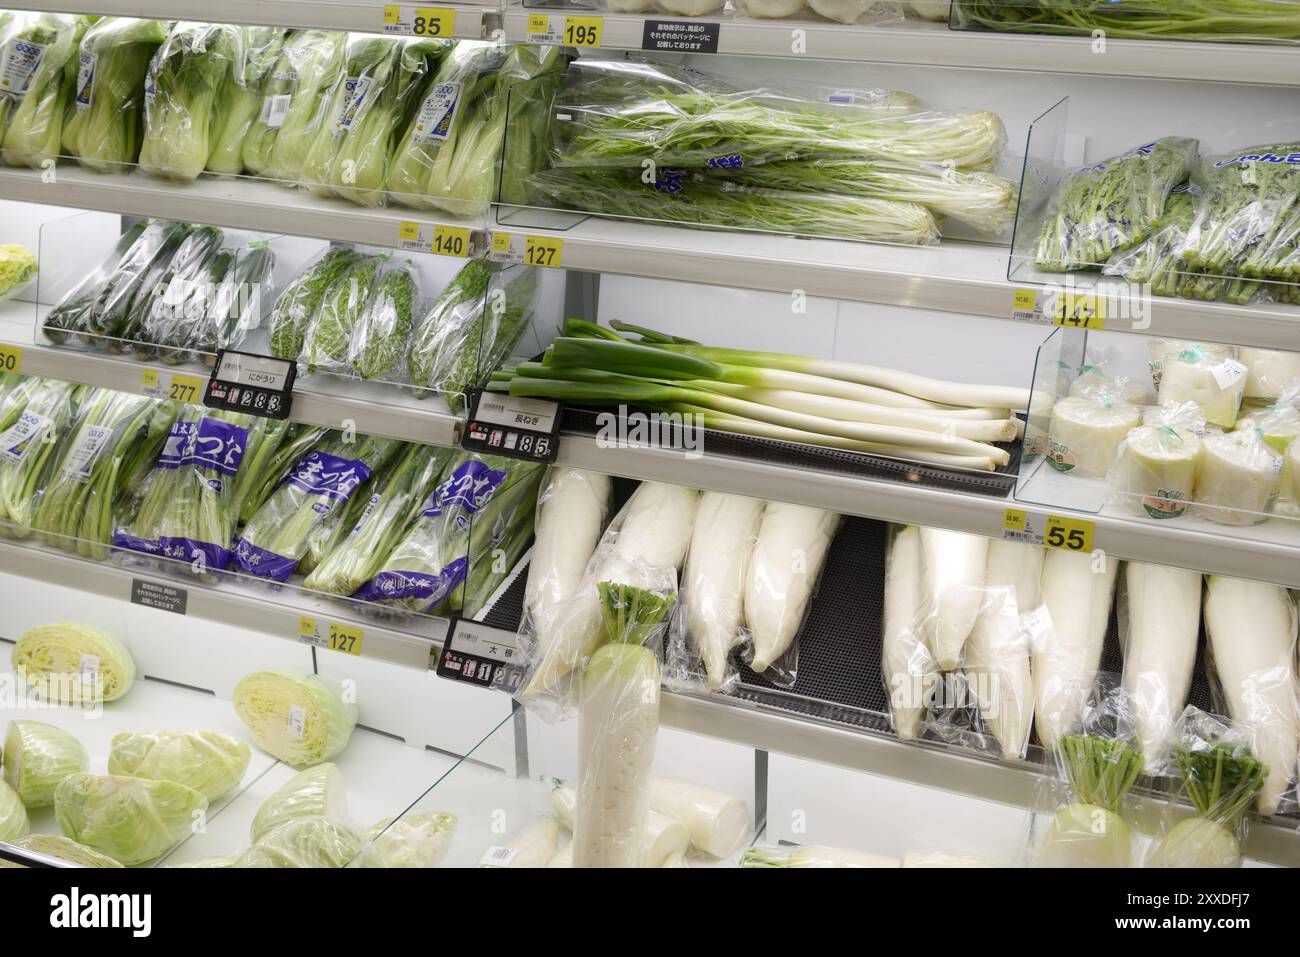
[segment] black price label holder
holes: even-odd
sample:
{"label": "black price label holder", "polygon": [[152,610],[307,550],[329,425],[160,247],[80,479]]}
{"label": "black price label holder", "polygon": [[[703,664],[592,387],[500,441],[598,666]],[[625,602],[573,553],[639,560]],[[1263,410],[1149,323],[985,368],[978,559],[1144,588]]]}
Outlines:
{"label": "black price label holder", "polygon": [[435,670],[439,677],[501,691],[512,695],[520,688],[527,666],[519,637],[516,633],[471,620],[456,617],[451,623]]}
{"label": "black price label holder", "polygon": [[292,393],[297,371],[295,362],[257,354],[220,349],[203,397],[203,404],[207,407],[251,414],[283,421],[288,418],[292,404]]}
{"label": "black price label holder", "polygon": [[470,412],[460,445],[467,450],[537,462],[553,463],[557,456],[563,406],[557,402],[542,399],[515,397],[500,393],[475,390],[470,395]]}

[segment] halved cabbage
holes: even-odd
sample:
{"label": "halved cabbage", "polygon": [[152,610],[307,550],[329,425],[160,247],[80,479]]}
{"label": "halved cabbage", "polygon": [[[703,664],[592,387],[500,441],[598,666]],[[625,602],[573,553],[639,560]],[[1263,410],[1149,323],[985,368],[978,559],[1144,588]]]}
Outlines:
{"label": "halved cabbage", "polygon": [[427,813],[406,815],[396,820],[389,818],[371,827],[368,836],[371,842],[362,855],[359,866],[370,868],[426,868],[435,866],[445,857],[458,822],[456,814],[440,811]]}
{"label": "halved cabbage", "polygon": [[317,675],[298,676],[264,671],[248,675],[239,682],[234,691],[233,699],[236,712],[248,728],[256,744],[271,755],[295,767],[310,766],[327,760],[340,752],[346,745],[357,720],[357,708],[355,703],[345,701],[341,682]]}
{"label": "halved cabbage", "polygon": [[67,776],[88,770],[89,760],[85,748],[70,734],[50,724],[27,720],[16,720],[9,723],[4,742],[4,779],[17,793],[19,798],[27,808],[46,806],[54,803],[56,788]]}
{"label": "halved cabbage", "polygon": [[141,864],[158,858],[189,832],[196,819],[196,813],[207,810],[208,802],[202,793],[178,783],[115,775],[104,776],[82,773],[67,777],[57,788],[55,799],[56,820],[66,835],[127,865]]}
{"label": "halved cabbage", "polygon": [[234,868],[239,855],[222,855],[203,858],[194,861],[168,866],[178,868]]}
{"label": "halved cabbage", "polygon": [[108,762],[109,774],[180,783],[201,792],[210,802],[240,784],[250,760],[251,751],[245,743],[222,733],[209,731],[161,731],[149,733],[122,733],[114,736]]}
{"label": "halved cabbage", "polygon": [[347,824],[320,817],[300,817],[282,824],[266,834],[239,857],[234,866],[240,868],[342,868],[356,856],[365,842],[364,838]]}
{"label": "halved cabbage", "polygon": [[113,701],[123,696],[129,689],[135,677],[135,666],[130,654],[119,641],[93,627],[71,622],[63,622],[31,628],[17,642],[12,653],[13,665],[16,672],[46,700],[67,704],[75,704],[91,701]]}
{"label": "halved cabbage", "polygon": [[42,834],[32,834],[13,843],[16,847],[57,858],[86,867],[109,868],[122,868],[123,864],[91,848],[62,835]]}
{"label": "halved cabbage", "polygon": [[347,818],[347,797],[341,774],[336,765],[325,763],[298,773],[271,795],[261,806],[255,815],[251,827],[251,838],[254,843],[279,826],[291,820],[307,817],[322,817],[328,820],[342,822]]}
{"label": "halved cabbage", "polygon": [[26,835],[30,829],[27,813],[16,791],[7,783],[0,779],[0,841],[11,843]]}

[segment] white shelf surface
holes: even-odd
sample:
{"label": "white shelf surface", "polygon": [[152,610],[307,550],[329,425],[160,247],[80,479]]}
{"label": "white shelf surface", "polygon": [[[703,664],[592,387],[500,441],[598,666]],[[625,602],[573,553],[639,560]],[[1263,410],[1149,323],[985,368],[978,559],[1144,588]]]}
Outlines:
{"label": "white shelf surface", "polygon": [[[451,446],[458,442],[460,419],[451,413],[443,400],[435,397],[417,400],[405,388],[321,374],[304,378],[295,385],[290,419],[304,424],[339,429],[351,426],[358,432],[435,445]],[[210,368],[201,364],[170,365],[138,361],[134,358],[53,345],[37,333],[37,306],[31,303],[12,301],[0,303],[0,344],[22,348],[20,372],[134,393],[142,392],[145,370],[192,375],[206,383]]]}
{"label": "white shelf surface", "polygon": [[681,452],[658,449],[601,448],[593,437],[566,433],[560,442],[558,464],[607,473],[812,506],[892,522],[935,526],[998,538],[1002,536],[1006,509],[1015,508],[1037,515],[1054,514],[1091,521],[1095,527],[1094,547],[1120,559],[1194,568],[1204,572],[1300,587],[1300,521],[1275,516],[1260,526],[1236,528],[1194,519],[1166,522],[1146,521],[1106,512],[1098,514],[967,493],[717,455],[688,458]]}
{"label": "white shelf surface", "polygon": [[[950,30],[946,24],[914,20],[876,27],[838,24],[825,20],[779,19],[761,20],[729,18],[720,11],[699,17],[684,17],[668,14],[603,14],[601,44],[604,48],[641,50],[645,21],[721,23],[718,53],[727,54],[965,67],[1166,79],[1192,79],[1263,84],[1300,85],[1300,46],[1208,43],[1182,41],[1108,40],[1100,53],[1092,37],[1060,37]],[[507,7],[503,23],[507,40],[526,41],[528,13],[564,14],[564,10],[527,9],[516,3]],[[571,10],[572,15],[591,15],[597,11]],[[803,46],[799,55],[792,52],[797,40]]]}
{"label": "white shelf surface", "polygon": [[[205,21],[219,17],[220,22],[378,33],[383,31],[384,3],[379,0],[223,0],[215,5],[209,0],[27,0],[6,3],[6,9],[37,10],[55,12]],[[456,10],[454,36],[464,38],[478,38],[484,36],[485,12],[496,11],[496,3],[461,0],[458,2],[438,2],[436,6]]]}

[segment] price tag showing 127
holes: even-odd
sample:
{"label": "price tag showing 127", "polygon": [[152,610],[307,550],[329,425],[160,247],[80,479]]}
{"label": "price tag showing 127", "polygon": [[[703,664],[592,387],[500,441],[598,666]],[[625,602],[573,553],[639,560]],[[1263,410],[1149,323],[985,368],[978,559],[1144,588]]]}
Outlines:
{"label": "price tag showing 127", "polygon": [[319,627],[316,619],[308,616],[300,616],[299,635],[301,641],[315,646],[356,656],[362,656],[363,629],[357,626],[346,625],[336,622],[327,622],[323,630]]}
{"label": "price tag showing 127", "polygon": [[536,266],[557,268],[562,265],[563,253],[563,240],[559,238],[530,235],[524,236],[517,234],[496,232],[492,236],[490,257],[493,261],[520,263]]}

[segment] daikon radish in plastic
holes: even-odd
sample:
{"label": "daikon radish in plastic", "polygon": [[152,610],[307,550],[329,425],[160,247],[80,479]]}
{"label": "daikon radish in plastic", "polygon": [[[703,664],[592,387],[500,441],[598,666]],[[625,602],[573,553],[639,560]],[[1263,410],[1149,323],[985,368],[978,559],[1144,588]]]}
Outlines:
{"label": "daikon radish in plastic", "polygon": [[1293,502],[1300,503],[1300,440],[1296,440],[1289,448],[1285,460],[1286,493]]}
{"label": "daikon radish in plastic", "polygon": [[821,846],[807,846],[798,848],[787,854],[755,847],[746,851],[739,866],[752,868],[899,868],[900,859],[840,848]]}
{"label": "daikon radish in plastic", "polygon": [[658,5],[666,11],[682,16],[702,16],[724,6],[724,0],[658,0]]}
{"label": "daikon radish in plastic", "polygon": [[897,529],[887,556],[883,614],[882,657],[886,687],[890,700],[890,710],[895,730],[901,740],[909,741],[919,736],[926,711],[926,694],[940,674],[916,620],[923,604],[921,530],[914,525]]}
{"label": "daikon radish in plastic", "polygon": [[923,633],[939,669],[943,671],[953,670],[958,665],[963,648],[979,614],[986,569],[989,539],[966,533],[923,527],[920,534],[923,562]]}
{"label": "daikon radish in plastic", "polygon": [[1168,359],[1185,351],[1198,349],[1208,355],[1224,358],[1235,358],[1236,350],[1233,346],[1211,343],[1199,343],[1187,340],[1165,339],[1156,339],[1149,345],[1149,365],[1155,387],[1159,390],[1162,382],[1164,366]]}
{"label": "daikon radish in plastic", "polygon": [[742,642],[743,595],[750,557],[764,508],[762,500],[717,492],[706,492],[701,495],[684,572],[683,587],[688,637],[705,665],[709,688],[719,690],[728,676],[730,651]]}
{"label": "daikon radish in plastic", "polygon": [[1297,709],[1297,691],[1294,671],[1297,618],[1296,606],[1286,589],[1275,585],[1216,576],[1206,578],[1205,623],[1214,664],[1232,719],[1251,728],[1254,754],[1270,769],[1256,804],[1262,814],[1273,814],[1295,775],[1300,725]]}
{"label": "daikon radish in plastic", "polygon": [[1083,369],[1070,385],[1068,394],[1073,397],[1086,397],[1102,392],[1108,393],[1136,406],[1146,405],[1150,397],[1148,389],[1144,383],[1133,379],[1110,377],[1102,366],[1088,366]]}
{"label": "daikon radish in plastic", "polygon": [[1115,458],[1117,448],[1128,432],[1140,424],[1141,417],[1139,408],[1121,400],[1113,401],[1099,391],[1084,397],[1069,397],[1059,400],[1052,409],[1046,456],[1048,464],[1059,471],[1087,477],[1104,477]]}
{"label": "daikon radish in plastic", "polygon": [[684,854],[680,852],[675,852],[668,857],[661,866],[663,868],[687,868],[691,866],[687,861]]}
{"label": "daikon radish in plastic", "polygon": [[609,507],[611,481],[607,475],[569,468],[552,468],[539,495],[533,552],[530,562],[526,593],[526,607],[541,631],[546,614],[551,608],[569,599],[577,589],[603,530]]}
{"label": "daikon radish in plastic", "polygon": [[1020,615],[1039,606],[1043,559],[1043,548],[1016,542],[991,541],[988,550],[985,592],[975,625],[967,642],[964,664],[986,725],[996,738],[1004,758],[1018,759],[1024,756],[1032,724],[1034,694],[1028,633],[1022,626]]}
{"label": "daikon radish in plastic", "polygon": [[814,592],[833,539],[841,521],[841,515],[815,508],[773,502],[766,504],[746,577],[744,610],[754,647],[752,669],[760,674],[781,657],[794,641]]}
{"label": "daikon radish in plastic", "polygon": [[480,863],[480,867],[545,868],[558,851],[560,836],[559,822],[553,817],[542,816],[501,845],[493,846],[491,854],[485,855],[484,862]]}
{"label": "daikon radish in plastic", "polygon": [[819,15],[828,19],[843,23],[850,24],[854,23],[876,4],[877,0],[808,0],[808,5]]}
{"label": "daikon radish in plastic", "polygon": [[1196,403],[1209,423],[1230,429],[1235,423],[1241,404],[1247,368],[1234,358],[1207,353],[1198,347],[1165,358],[1159,398],[1163,404]]}
{"label": "daikon radish in plastic", "polygon": [[653,10],[653,3],[649,0],[606,0],[606,6],[610,13],[638,13]]}
{"label": "daikon radish in plastic", "polygon": [[1201,443],[1198,433],[1204,431],[1205,420],[1195,404],[1176,405],[1171,403],[1144,419],[1144,424],[1131,431],[1120,445],[1110,476],[1110,500],[1115,507],[1125,512],[1160,519],[1179,518],[1185,513],[1191,502],[1197,464],[1201,453]]}
{"label": "daikon radish in plastic", "polygon": [[1061,737],[1070,733],[1079,719],[1096,677],[1109,621],[1119,562],[1105,556],[1050,549],[1044,560],[1042,583],[1043,602],[1050,617],[1050,628],[1035,641],[1032,663],[1035,694],[1035,726],[1039,740],[1047,748],[1054,748]]}
{"label": "daikon radish in plastic", "polygon": [[1242,347],[1237,350],[1237,357],[1247,368],[1244,395],[1246,399],[1272,400],[1280,395],[1283,388],[1292,380],[1300,380],[1300,352],[1290,352]]}
{"label": "daikon radish in plastic", "polygon": [[804,0],[736,0],[737,9],[744,15],[755,18],[781,18],[793,16],[801,11],[804,7]]}
{"label": "daikon radish in plastic", "polygon": [[[689,829],[685,823],[651,808],[646,816],[646,823],[642,844],[642,866],[660,868],[668,856],[675,853],[683,853],[689,848],[691,841]],[[561,823],[573,829],[577,796],[573,788],[556,788],[551,795],[552,807]],[[653,784],[650,797],[653,801]]]}
{"label": "daikon radish in plastic", "polygon": [[1146,770],[1153,772],[1167,756],[1169,737],[1187,701],[1195,661],[1200,623],[1202,575],[1197,571],[1131,562],[1125,565],[1125,585],[1121,629],[1126,629],[1123,681],[1133,715],[1137,739]]}
{"label": "daikon radish in plastic", "polygon": [[1220,524],[1242,526],[1257,524],[1266,520],[1280,492],[1284,459],[1264,441],[1259,429],[1255,428],[1206,437],[1203,441],[1194,486],[1195,514]]}
{"label": "daikon radish in plastic", "polygon": [[684,824],[688,829],[691,845],[698,850],[715,858],[726,857],[738,851],[750,835],[751,821],[747,805],[742,799],[693,783],[672,778],[656,777],[651,780],[650,806],[653,811]]}

